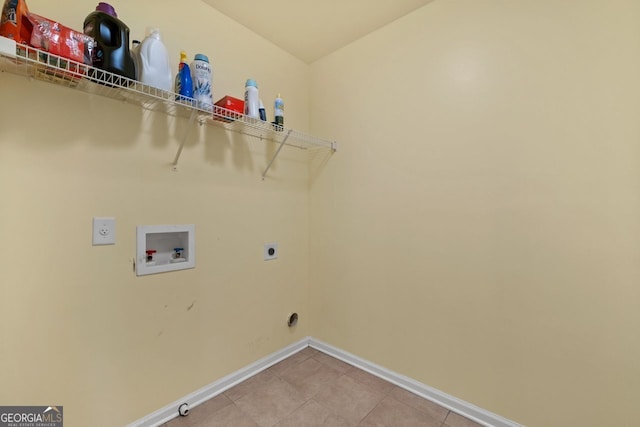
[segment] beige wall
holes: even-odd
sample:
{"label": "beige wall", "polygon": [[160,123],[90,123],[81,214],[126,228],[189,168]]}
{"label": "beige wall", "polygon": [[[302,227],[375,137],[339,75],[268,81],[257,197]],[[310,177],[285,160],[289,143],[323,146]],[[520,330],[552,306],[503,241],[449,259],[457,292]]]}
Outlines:
{"label": "beige wall", "polygon": [[[181,3],[149,0],[114,5],[137,39],[148,26],[159,26],[176,68],[179,49],[207,53],[213,62],[215,96],[242,95],[244,78],[257,78],[265,104],[279,91],[287,98],[287,125],[339,140],[341,149],[335,156],[314,158],[309,172],[303,154],[287,149],[265,182],[259,176],[274,147],[206,127],[191,133],[176,174],[168,170],[187,122],[145,112],[132,106],[4,74],[0,78],[3,100],[0,110],[0,262],[1,404],[63,404],[68,425],[118,426],[141,417],[308,334],[477,405],[530,426],[628,425],[638,418],[640,344],[637,339],[640,270],[639,123],[640,32],[637,1],[563,2],[437,1],[308,67],[196,0]],[[136,224],[195,223],[197,232],[197,269],[138,278],[132,271]],[[29,0],[31,10],[78,29],[96,2]],[[117,217],[117,245],[91,247],[91,217]],[[278,240],[282,258],[269,264],[260,260],[263,242]],[[285,328],[283,318],[293,308],[301,313],[301,322],[294,332]],[[184,12],[189,24],[177,25],[176,13]]]}
{"label": "beige wall", "polygon": [[[1,73],[2,102],[0,108],[0,342],[0,403],[4,405],[65,405],[65,425],[110,427],[130,423],[169,403],[310,334],[308,319],[308,169],[303,154],[286,148],[265,181],[260,176],[276,147],[213,128],[197,127],[188,140],[176,174],[169,169],[187,122],[143,111],[135,106]],[[227,94],[242,97],[246,77],[256,78],[266,105],[281,91],[288,104],[287,122],[297,129],[308,129],[309,67],[196,0],[176,2],[146,1],[112,3],[136,37],[142,37],[146,26],[159,26],[176,68],[180,49],[186,49],[191,57],[198,51],[208,54],[213,64],[215,99]],[[143,224],[196,224],[197,266],[192,270],[136,278],[131,266],[135,251],[135,226]],[[80,29],[85,16],[96,7],[97,1],[55,2],[28,0],[30,10]],[[92,247],[91,228],[93,216],[114,216],[117,221],[117,242],[115,246]],[[269,262],[262,261],[263,243],[278,241],[281,259]],[[300,313],[301,322],[293,332],[286,327],[286,315],[294,309]]]}
{"label": "beige wall", "polygon": [[312,333],[315,337],[484,408],[530,426],[594,426],[635,424],[640,417],[640,343],[638,339],[640,283],[640,83],[640,3],[636,1],[468,1],[439,0],[312,65],[311,119],[313,132],[330,135],[340,142],[339,151],[312,182],[310,204]]}

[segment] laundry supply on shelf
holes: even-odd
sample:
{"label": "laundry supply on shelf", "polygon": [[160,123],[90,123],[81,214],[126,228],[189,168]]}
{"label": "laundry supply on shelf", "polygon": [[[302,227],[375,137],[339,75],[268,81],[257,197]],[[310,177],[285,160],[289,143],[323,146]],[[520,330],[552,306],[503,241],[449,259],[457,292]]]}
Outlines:
{"label": "laundry supply on shelf", "polygon": [[[173,81],[168,51],[162,41],[159,29],[154,28],[146,38],[141,43],[137,52],[139,67],[137,71],[137,79],[144,84],[168,91],[172,91]],[[136,57],[136,51],[132,54]]]}
{"label": "laundry supply on shelf", "polygon": [[115,10],[109,5],[105,3],[99,3],[95,11],[89,14],[84,21],[84,33],[92,37],[96,43],[92,56],[92,62],[94,67],[131,79],[135,79],[135,67],[133,59],[130,52],[129,31],[129,27],[117,17]]}
{"label": "laundry supply on shelf", "polygon": [[192,79],[194,88],[193,96],[196,100],[198,108],[208,111],[213,111],[213,92],[212,84],[213,72],[207,56],[203,54],[196,54],[192,63],[191,66]]}
{"label": "laundry supply on shelf", "polygon": [[244,104],[244,114],[250,118],[259,119],[259,97],[258,86],[255,80],[251,79],[247,79],[245,87]]}
{"label": "laundry supply on shelf", "polygon": [[187,102],[193,102],[193,85],[190,68],[187,62],[187,55],[185,51],[181,51],[180,58],[179,69],[175,79],[175,93],[179,95],[176,96],[176,100]]}

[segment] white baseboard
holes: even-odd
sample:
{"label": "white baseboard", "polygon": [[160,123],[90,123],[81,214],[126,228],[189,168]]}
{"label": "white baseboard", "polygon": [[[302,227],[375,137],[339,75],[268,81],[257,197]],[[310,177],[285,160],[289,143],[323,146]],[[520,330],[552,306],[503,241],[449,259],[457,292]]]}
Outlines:
{"label": "white baseboard", "polygon": [[342,350],[310,337],[309,346],[396,385],[401,388],[424,398],[487,427],[523,427],[523,426],[450,395],[412,379],[394,372]]}
{"label": "white baseboard", "polygon": [[157,427],[177,417],[179,405],[187,403],[191,409],[222,393],[234,386],[307,347],[311,347],[372,374],[410,392],[422,397],[487,427],[524,427],[518,424],[455,397],[394,372],[347,352],[311,337],[307,337],[257,361],[200,389],[182,398],[175,401],[147,416],[128,425],[127,427]]}
{"label": "white baseboard", "polygon": [[128,425],[127,427],[157,427],[179,416],[178,411],[179,406],[184,403],[188,403],[190,410],[195,407],[220,394],[234,386],[266,369],[284,359],[308,347],[310,339],[307,337],[257,361],[198,390],[182,398],[177,400],[139,420]]}

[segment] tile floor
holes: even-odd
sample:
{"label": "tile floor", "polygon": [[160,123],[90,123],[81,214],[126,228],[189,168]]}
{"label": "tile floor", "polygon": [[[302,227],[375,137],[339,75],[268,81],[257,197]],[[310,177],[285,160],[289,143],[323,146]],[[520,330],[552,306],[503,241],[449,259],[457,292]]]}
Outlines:
{"label": "tile floor", "polygon": [[476,423],[341,361],[309,347],[297,353],[202,404],[193,408],[188,416],[176,418],[162,427],[303,427],[320,426],[341,427],[345,426],[380,427],[479,427]]}

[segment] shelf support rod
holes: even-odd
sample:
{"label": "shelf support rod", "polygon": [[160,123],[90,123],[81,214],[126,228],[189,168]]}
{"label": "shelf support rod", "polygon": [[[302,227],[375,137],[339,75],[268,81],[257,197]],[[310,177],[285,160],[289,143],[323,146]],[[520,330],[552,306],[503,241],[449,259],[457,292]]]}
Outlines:
{"label": "shelf support rod", "polygon": [[289,129],[287,133],[281,142],[276,151],[273,157],[267,166],[262,175],[262,180],[264,180],[266,176],[267,173],[282,149],[285,143],[289,137],[293,129]]}
{"label": "shelf support rod", "polygon": [[176,170],[178,162],[180,157],[186,141],[194,125],[195,119],[197,114],[195,109],[191,111],[191,112],[187,127],[173,162],[172,164],[173,170]]}

